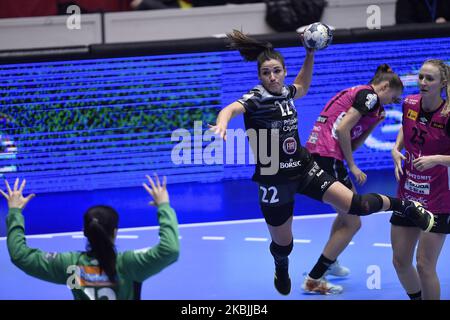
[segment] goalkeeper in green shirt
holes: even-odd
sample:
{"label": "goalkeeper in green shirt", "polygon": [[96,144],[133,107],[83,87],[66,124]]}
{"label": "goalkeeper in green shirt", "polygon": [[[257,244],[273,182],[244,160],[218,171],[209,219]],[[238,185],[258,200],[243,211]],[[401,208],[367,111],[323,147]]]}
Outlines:
{"label": "goalkeeper in green shirt", "polygon": [[115,247],[115,241],[118,225],[118,214],[114,209],[108,206],[94,206],[87,211],[84,216],[84,234],[88,240],[87,250],[82,252],[47,253],[38,249],[28,248],[24,232],[24,218],[21,212],[27,204],[35,195],[31,194],[25,198],[22,193],[27,181],[23,180],[19,189],[19,179],[15,180],[13,191],[5,179],[7,191],[0,192],[8,201],[9,212],[7,218],[7,245],[12,262],[25,273],[43,280],[66,285],[70,288],[75,299],[79,300],[86,299],[96,300],[101,299],[140,299],[141,286],[143,281],[176,261],[179,255],[179,243],[178,224],[176,214],[169,204],[169,197],[166,186],[166,176],[162,184],[156,174],[154,180],[148,176],[149,185],[143,183],[144,187],[153,198],[151,204],[157,206],[157,211],[160,228],[159,232],[160,240],[157,245],[150,249],[117,253]]}

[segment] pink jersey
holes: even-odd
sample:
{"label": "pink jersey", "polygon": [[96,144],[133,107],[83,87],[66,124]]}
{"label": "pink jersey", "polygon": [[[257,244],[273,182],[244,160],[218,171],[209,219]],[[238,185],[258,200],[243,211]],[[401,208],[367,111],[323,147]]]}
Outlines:
{"label": "pink jersey", "polygon": [[443,213],[450,213],[450,171],[448,166],[439,165],[424,171],[419,171],[413,166],[412,161],[422,156],[435,155],[450,155],[450,138],[445,131],[449,116],[442,116],[441,113],[444,103],[439,109],[432,113],[427,114],[421,111],[421,95],[410,95],[405,100],[403,104],[403,130],[406,160],[403,165],[403,175],[400,180],[398,188],[398,197],[421,202],[425,208],[436,214]]}
{"label": "pink jersey", "polygon": [[335,95],[326,105],[320,114],[314,125],[313,129],[305,146],[311,153],[315,153],[325,157],[331,157],[343,161],[344,157],[336,133],[336,129],[349,109],[352,107],[356,108],[362,115],[361,119],[351,130],[351,139],[354,140],[361,136],[374,123],[379,119],[381,112],[385,109],[380,105],[378,97],[370,85],[362,85],[349,88],[344,90]]}

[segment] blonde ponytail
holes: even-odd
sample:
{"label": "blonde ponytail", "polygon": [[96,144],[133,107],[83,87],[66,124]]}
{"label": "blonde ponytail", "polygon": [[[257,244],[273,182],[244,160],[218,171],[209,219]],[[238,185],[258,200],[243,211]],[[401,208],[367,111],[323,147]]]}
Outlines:
{"label": "blonde ponytail", "polygon": [[447,75],[446,79],[447,83],[446,88],[446,103],[441,113],[443,114],[441,115],[447,116],[450,112],[450,67],[448,64],[446,67],[446,75]]}
{"label": "blonde ponytail", "polygon": [[429,59],[424,62],[424,66],[426,64],[431,64],[435,66],[439,69],[441,80],[446,83],[445,94],[446,92],[446,102],[441,112],[442,116],[446,116],[450,114],[450,66],[446,64],[443,60],[437,59]]}

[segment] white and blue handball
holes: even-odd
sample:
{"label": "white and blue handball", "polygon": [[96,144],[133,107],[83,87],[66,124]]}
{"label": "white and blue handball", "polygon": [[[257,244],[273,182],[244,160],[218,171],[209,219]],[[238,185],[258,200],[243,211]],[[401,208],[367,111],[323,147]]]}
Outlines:
{"label": "white and blue handball", "polygon": [[332,31],[330,27],[320,22],[316,22],[306,27],[303,34],[304,38],[304,42],[306,47],[312,49],[321,50],[327,48],[331,44],[333,37]]}

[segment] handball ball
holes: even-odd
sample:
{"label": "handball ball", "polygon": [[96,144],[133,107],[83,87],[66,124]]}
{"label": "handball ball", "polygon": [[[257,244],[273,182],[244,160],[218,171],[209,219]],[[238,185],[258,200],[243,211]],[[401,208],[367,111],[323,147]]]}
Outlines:
{"label": "handball ball", "polygon": [[316,22],[306,27],[303,34],[304,36],[304,42],[307,47],[313,49],[320,50],[324,49],[330,45],[333,37],[331,28],[328,26],[319,22]]}

